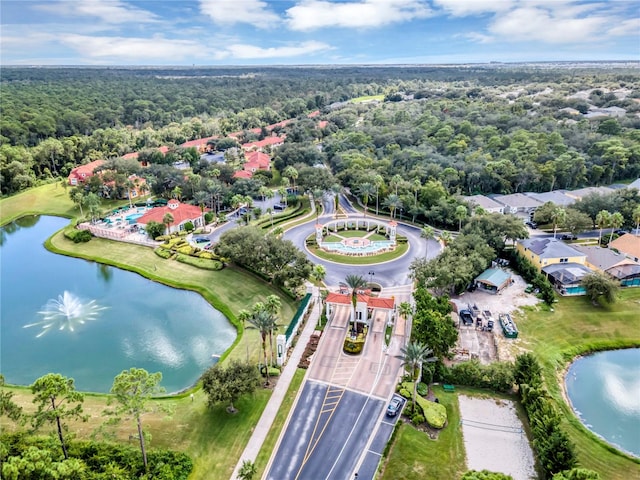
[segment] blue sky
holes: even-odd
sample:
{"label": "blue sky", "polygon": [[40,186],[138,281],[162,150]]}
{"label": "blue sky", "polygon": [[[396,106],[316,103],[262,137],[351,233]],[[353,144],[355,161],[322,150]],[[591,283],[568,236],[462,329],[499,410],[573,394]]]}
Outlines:
{"label": "blue sky", "polygon": [[4,65],[263,65],[443,63],[599,60],[640,60],[640,2],[628,0],[586,1],[556,0],[200,0],[1,0],[0,5],[0,63]]}

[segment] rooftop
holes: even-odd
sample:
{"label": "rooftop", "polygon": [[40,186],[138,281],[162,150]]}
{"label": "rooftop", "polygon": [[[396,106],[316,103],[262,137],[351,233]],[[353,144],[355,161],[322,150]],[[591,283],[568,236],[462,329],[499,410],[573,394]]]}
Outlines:
{"label": "rooftop", "polygon": [[519,240],[519,243],[541,258],[555,258],[578,257],[586,257],[586,255],[556,238],[534,238]]}

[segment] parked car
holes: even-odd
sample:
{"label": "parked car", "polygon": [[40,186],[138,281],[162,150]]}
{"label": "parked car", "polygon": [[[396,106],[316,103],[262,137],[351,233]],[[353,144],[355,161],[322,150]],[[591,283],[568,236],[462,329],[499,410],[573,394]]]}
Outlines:
{"label": "parked car", "polygon": [[620,236],[625,234],[627,233],[631,233],[627,230],[623,229],[619,229],[614,231],[615,234]]}
{"label": "parked car", "polygon": [[561,237],[562,240],[577,240],[578,238],[576,235],[572,234],[563,234]]}
{"label": "parked car", "polygon": [[397,415],[399,412],[402,406],[403,402],[401,398],[397,396],[394,395],[387,408],[386,412],[387,416],[393,417]]}
{"label": "parked car", "polygon": [[464,325],[473,325],[474,321],[472,312],[470,310],[464,309],[459,311],[459,316]]}
{"label": "parked car", "polygon": [[273,207],[274,210],[280,210],[280,211],[285,209],[286,207],[285,205],[279,204],[274,204]]}
{"label": "parked car", "polygon": [[532,221],[529,221],[525,222],[525,224],[532,229],[537,229],[538,227],[537,223]]}

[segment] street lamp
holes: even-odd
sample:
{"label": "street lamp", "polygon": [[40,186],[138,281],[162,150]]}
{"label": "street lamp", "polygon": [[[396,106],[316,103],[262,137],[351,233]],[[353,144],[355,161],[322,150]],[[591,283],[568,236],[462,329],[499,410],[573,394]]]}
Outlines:
{"label": "street lamp", "polygon": [[372,277],[376,274],[375,273],[374,271],[370,271],[368,272],[369,278],[369,283],[370,285],[372,281]]}

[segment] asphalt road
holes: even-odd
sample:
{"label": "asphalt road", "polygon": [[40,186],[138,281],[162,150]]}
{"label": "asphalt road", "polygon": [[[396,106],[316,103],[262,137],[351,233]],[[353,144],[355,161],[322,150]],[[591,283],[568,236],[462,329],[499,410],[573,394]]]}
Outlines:
{"label": "asphalt road", "polygon": [[[306,223],[285,231],[284,238],[293,242],[315,264],[320,264],[324,266],[327,272],[324,281],[328,285],[339,285],[349,274],[360,275],[364,278],[385,287],[404,285],[412,283],[409,277],[409,266],[414,259],[424,257],[432,258],[440,254],[441,246],[436,240],[427,241],[421,237],[421,228],[398,222],[398,234],[408,237],[409,248],[406,254],[399,258],[388,262],[370,265],[344,265],[321,259],[313,255],[306,249],[305,241],[308,236],[314,233],[315,218]],[[318,218],[319,222],[334,220],[333,199],[322,199],[325,206],[325,213]],[[344,196],[340,194],[340,204],[344,211],[350,215],[364,216],[350,205]]]}
{"label": "asphalt road", "polygon": [[306,381],[284,436],[266,478],[273,480],[347,480],[355,469],[361,454],[366,449],[369,438],[373,433],[386,406],[383,400],[371,398],[366,395],[312,381]]}

